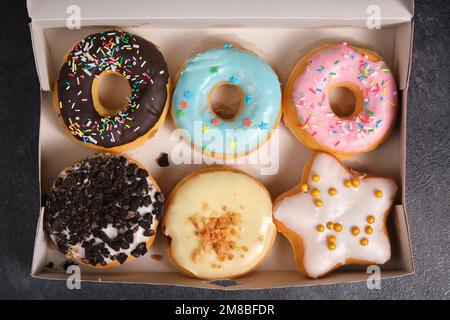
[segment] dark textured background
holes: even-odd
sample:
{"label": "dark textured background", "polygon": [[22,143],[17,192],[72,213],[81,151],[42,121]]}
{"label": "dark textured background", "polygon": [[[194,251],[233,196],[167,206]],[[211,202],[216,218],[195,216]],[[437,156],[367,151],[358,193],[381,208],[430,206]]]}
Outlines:
{"label": "dark textured background", "polygon": [[365,283],[295,288],[232,292],[159,286],[83,283],[81,290],[68,290],[64,281],[48,281],[33,279],[29,276],[31,264],[38,208],[38,161],[39,85],[35,69],[25,5],[22,1],[2,1],[0,37],[0,249],[0,298],[63,298],[72,299],[129,298],[166,299],[189,298],[222,299],[294,299],[323,298],[372,299],[387,298],[450,299],[450,169],[450,53],[450,0],[416,2],[413,68],[409,88],[407,154],[407,205],[417,272],[411,276],[383,281],[381,290],[368,290]]}

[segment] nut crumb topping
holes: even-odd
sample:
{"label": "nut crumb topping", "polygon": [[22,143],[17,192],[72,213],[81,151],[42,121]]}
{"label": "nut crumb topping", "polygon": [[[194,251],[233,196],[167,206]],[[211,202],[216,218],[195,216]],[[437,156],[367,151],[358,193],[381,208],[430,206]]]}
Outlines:
{"label": "nut crumb topping", "polygon": [[[235,256],[231,251],[237,248],[236,242],[232,238],[240,237],[236,229],[241,222],[240,214],[229,210],[223,205],[221,213],[210,209],[208,204],[205,201],[202,206],[202,211],[205,212],[211,211],[212,215],[208,217],[195,214],[187,219],[194,225],[195,231],[195,235],[201,238],[201,242],[200,247],[195,250],[193,254],[193,259],[195,263],[201,263],[206,252],[212,248],[217,255],[218,260],[222,262],[226,260],[233,260]],[[220,264],[214,264],[210,265],[214,268],[221,268]]]}

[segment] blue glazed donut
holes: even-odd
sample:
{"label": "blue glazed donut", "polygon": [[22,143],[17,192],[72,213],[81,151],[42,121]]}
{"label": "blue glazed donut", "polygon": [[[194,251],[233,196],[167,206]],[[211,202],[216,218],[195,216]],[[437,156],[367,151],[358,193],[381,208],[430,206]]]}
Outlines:
{"label": "blue glazed donut", "polygon": [[[200,53],[186,62],[179,73],[177,84],[173,96],[171,113],[177,126],[182,129],[194,147],[209,155],[221,158],[230,158],[244,155],[256,149],[269,138],[272,130],[279,122],[281,110],[281,91],[278,77],[269,65],[252,52],[227,44],[223,47],[210,50]],[[233,119],[222,119],[211,108],[209,98],[211,91],[217,86],[222,84],[233,85],[239,87],[243,97],[241,108]]]}

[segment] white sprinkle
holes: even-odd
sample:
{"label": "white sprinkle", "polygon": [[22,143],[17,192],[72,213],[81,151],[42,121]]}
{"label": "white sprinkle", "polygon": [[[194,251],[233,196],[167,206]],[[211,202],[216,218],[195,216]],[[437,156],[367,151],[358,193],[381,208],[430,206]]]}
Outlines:
{"label": "white sprinkle", "polygon": [[90,76],[92,75],[92,73],[86,69],[83,69],[84,72]]}
{"label": "white sprinkle", "polygon": [[82,92],[82,90],[80,90],[77,95],[79,96]]}
{"label": "white sprinkle", "polygon": [[134,132],[138,131],[140,128],[140,126],[136,127],[133,131]]}
{"label": "white sprinkle", "polygon": [[88,51],[86,54],[86,55],[90,61],[94,61],[94,59],[89,53]]}
{"label": "white sprinkle", "polygon": [[94,139],[94,137],[93,139],[91,135],[90,137],[89,135],[88,140],[95,144],[97,144],[97,140]]}
{"label": "white sprinkle", "polygon": [[164,74],[164,70],[162,70],[158,73],[161,75]]}
{"label": "white sprinkle", "polygon": [[146,63],[146,60],[144,60],[144,61],[141,65],[142,68]]}

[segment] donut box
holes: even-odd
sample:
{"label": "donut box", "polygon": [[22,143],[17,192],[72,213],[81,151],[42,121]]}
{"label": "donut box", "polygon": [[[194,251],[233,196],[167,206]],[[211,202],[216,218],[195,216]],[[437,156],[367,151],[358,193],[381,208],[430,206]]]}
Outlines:
{"label": "donut box", "polygon": [[[196,53],[228,43],[237,44],[253,51],[270,64],[277,74],[283,89],[293,67],[300,58],[321,44],[339,41],[348,41],[358,46],[371,49],[381,54],[397,79],[399,111],[391,136],[378,149],[344,160],[345,165],[362,172],[367,171],[395,179],[399,190],[387,222],[392,250],[390,261],[381,266],[380,278],[392,278],[412,274],[414,269],[405,204],[406,133],[407,97],[413,35],[413,1],[379,1],[377,6],[373,6],[372,1],[347,1],[345,10],[332,1],[284,1],[283,5],[265,1],[198,1],[187,4],[183,1],[153,3],[137,1],[125,5],[123,1],[110,0],[107,6],[102,2],[87,1],[51,0],[39,1],[27,0],[31,35],[41,90],[40,146],[40,186],[42,195],[47,194],[61,170],[96,152],[76,142],[65,134],[52,105],[52,90],[63,58],[70,47],[88,35],[114,28],[130,32],[156,44],[165,57],[172,81],[182,64]],[[344,266],[322,278],[312,280],[297,273],[293,254],[288,240],[278,233],[272,250],[255,271],[231,281],[213,281],[194,279],[179,273],[168,259],[166,238],[159,229],[154,243],[144,256],[116,268],[98,270],[80,266],[82,281],[118,282],[184,286],[217,289],[251,289],[319,285],[367,280],[373,274],[364,266]],[[188,174],[211,165],[227,165],[244,171],[260,180],[269,191],[273,199],[296,185],[300,179],[303,167],[313,152],[298,141],[281,121],[277,135],[268,142],[269,156],[263,162],[251,161],[252,153],[238,161],[202,160],[201,154],[188,148],[190,163],[173,161],[171,156],[181,142],[173,133],[176,129],[172,119],[168,117],[155,136],[138,148],[127,150],[124,154],[142,163],[158,182],[163,194],[167,197],[176,184]],[[51,241],[43,229],[44,207],[36,215],[38,221],[31,275],[36,278],[63,280],[71,275],[64,270],[65,257]],[[164,153],[169,155],[170,166],[160,166],[158,161]],[[69,29],[79,17],[82,28]]]}

